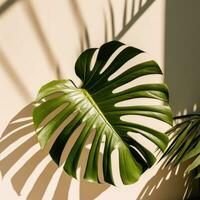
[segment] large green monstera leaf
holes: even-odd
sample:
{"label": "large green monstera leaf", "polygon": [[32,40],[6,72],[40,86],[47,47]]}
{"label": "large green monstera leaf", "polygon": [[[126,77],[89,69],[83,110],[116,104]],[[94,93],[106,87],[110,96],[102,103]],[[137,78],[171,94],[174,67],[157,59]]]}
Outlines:
{"label": "large green monstera leaf", "polygon": [[[107,79],[128,61],[143,52],[136,48],[125,46],[122,42],[112,41],[101,46],[99,49],[93,48],[88,49],[81,54],[75,65],[75,70],[77,75],[82,81],[82,86],[79,88],[74,85],[72,81],[68,80],[55,80],[43,86],[40,90],[37,97],[33,115],[34,123],[37,130],[38,141],[43,149],[51,137],[63,122],[74,112],[75,116],[63,129],[57,137],[50,150],[50,155],[58,165],[66,143],[81,124],[84,126],[69,153],[64,164],[64,170],[70,175],[76,178],[76,172],[81,153],[88,137],[95,129],[95,134],[91,145],[84,175],[85,179],[92,182],[100,182],[98,175],[98,163],[100,148],[102,141],[104,137],[104,147],[102,159],[102,165],[104,181],[114,185],[112,162],[111,155],[114,150],[118,150],[119,160],[119,168],[121,179],[124,184],[130,184],[136,182],[140,176],[145,170],[153,165],[156,159],[151,152],[135,139],[129,136],[127,132],[134,132],[144,137],[152,142],[162,150],[165,150],[168,143],[168,137],[163,133],[148,127],[139,123],[129,122],[122,120],[121,117],[125,115],[138,115],[156,119],[169,124],[173,123],[171,111],[168,105],[168,90],[166,85],[158,83],[154,84],[144,84],[138,85],[117,93],[113,93],[113,90],[127,83],[143,76],[162,73],[157,63],[151,60],[134,66],[130,68],[111,80]],[[149,98],[159,100],[164,103],[158,105],[116,106],[117,103],[136,98]],[[42,128],[40,125],[53,111],[65,103],[69,103],[59,112],[49,121]],[[125,48],[109,63],[108,61],[115,51],[124,45]],[[97,58],[92,69],[92,59]],[[56,93],[55,97],[51,96]]]}

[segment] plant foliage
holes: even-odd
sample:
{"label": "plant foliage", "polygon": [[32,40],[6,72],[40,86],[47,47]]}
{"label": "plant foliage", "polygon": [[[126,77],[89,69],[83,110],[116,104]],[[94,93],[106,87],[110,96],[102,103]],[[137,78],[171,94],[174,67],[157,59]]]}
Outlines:
{"label": "plant foliage", "polygon": [[[186,170],[188,173],[195,169],[197,169],[200,165],[200,114],[191,114],[191,115],[176,117],[180,119],[184,120],[173,127],[168,131],[168,134],[172,135],[171,139],[171,143],[164,154],[163,153],[163,157],[168,156],[167,163],[173,163],[176,165],[190,159],[193,159],[193,161],[188,167]],[[200,173],[196,174],[196,178],[200,178]]]}
{"label": "plant foliage", "polygon": [[[77,128],[83,125],[81,132],[70,151],[64,164],[64,170],[70,175],[76,178],[76,172],[81,153],[86,141],[93,130],[95,130],[95,135],[93,140],[91,146],[84,175],[85,179],[92,182],[100,182],[98,174],[98,164],[100,148],[102,142],[102,138],[105,137],[103,156],[102,160],[104,181],[114,185],[114,181],[112,169],[112,163],[111,154],[117,148],[119,155],[119,167],[121,179],[124,184],[130,184],[135,182],[145,170],[153,165],[156,160],[153,153],[136,140],[128,135],[128,132],[133,132],[143,136],[152,142],[163,151],[164,151],[168,143],[168,137],[166,134],[139,123],[129,122],[122,120],[121,117],[125,115],[138,115],[156,119],[172,125],[172,117],[171,110],[168,104],[168,90],[165,84],[158,83],[150,84],[141,84],[113,94],[113,90],[129,82],[141,77],[154,74],[163,74],[155,61],[149,61],[138,64],[130,68],[111,80],[108,78],[128,61],[143,52],[137,48],[126,46],[122,43],[117,41],[112,41],[102,45],[99,49],[93,48],[88,49],[81,54],[76,62],[75,67],[76,74],[82,81],[82,86],[79,88],[74,85],[72,81],[68,80],[55,80],[45,85],[40,89],[35,102],[35,107],[33,113],[34,124],[37,130],[38,141],[43,149],[48,142],[50,138],[65,120],[74,112],[75,116],[62,130],[51,147],[50,154],[54,161],[59,164],[62,153],[66,144]],[[117,103],[135,98],[147,98],[160,100],[164,104],[158,105],[150,105],[116,106]],[[55,110],[66,103],[66,106],[49,121],[44,126],[40,127],[42,122]],[[113,60],[105,69],[106,64],[115,51],[123,46],[125,47]],[[95,55],[95,51],[97,54],[94,66],[92,69],[92,59]]]}

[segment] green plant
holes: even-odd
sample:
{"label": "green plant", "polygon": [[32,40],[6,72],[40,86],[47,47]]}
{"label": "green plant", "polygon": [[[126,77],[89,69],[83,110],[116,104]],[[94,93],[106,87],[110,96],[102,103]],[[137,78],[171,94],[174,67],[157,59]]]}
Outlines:
{"label": "green plant", "polygon": [[198,168],[200,167],[200,113],[195,113],[187,115],[179,116],[178,116],[174,118],[176,120],[181,119],[182,121],[178,123],[167,132],[167,134],[172,135],[170,139],[171,143],[165,152],[162,157],[162,159],[166,157],[167,155],[166,164],[174,164],[174,166],[183,162],[191,160],[191,163],[190,163],[185,171],[185,173],[189,173],[194,172],[194,174],[196,174],[194,178],[199,180],[200,176],[200,172],[198,172]]}
{"label": "green plant", "polygon": [[[145,170],[153,165],[156,159],[151,152],[133,138],[128,135],[128,132],[134,132],[143,136],[148,139],[164,151],[168,143],[168,136],[164,133],[158,131],[138,123],[132,123],[120,119],[124,115],[139,115],[157,119],[166,123],[172,124],[172,115],[171,110],[168,104],[168,90],[166,85],[160,83],[154,84],[141,84],[117,93],[113,93],[113,90],[140,77],[153,74],[163,74],[156,62],[152,61],[144,62],[132,67],[111,80],[107,79],[129,60],[143,52],[137,48],[127,47],[118,54],[107,68],[102,72],[107,62],[116,50],[125,44],[117,41],[113,41],[103,45],[98,49],[94,48],[88,49],[82,53],[76,62],[75,67],[76,74],[82,81],[82,86],[78,89],[71,80],[55,80],[43,86],[40,90],[36,99],[33,114],[34,125],[37,129],[45,118],[57,108],[66,103],[68,104],[52,119],[45,124],[42,128],[38,129],[37,134],[38,140],[42,148],[47,144],[50,138],[62,123],[74,112],[75,116],[64,128],[56,139],[50,150],[50,154],[54,161],[59,165],[62,152],[66,144],[73,133],[82,123],[84,126],[78,138],[71,149],[64,165],[64,170],[70,175],[76,178],[76,171],[81,152],[86,141],[92,130],[95,130],[95,134],[88,157],[84,177],[87,181],[99,182],[98,171],[98,161],[99,151],[103,136],[105,136],[105,144],[103,156],[103,169],[104,181],[111,184],[115,184],[113,179],[111,154],[113,150],[118,149],[119,155],[119,166],[121,178],[124,184],[130,184],[135,182]],[[115,105],[119,102],[136,98],[150,98],[160,100],[165,105],[143,105],[120,107]],[[98,51],[95,63],[91,70],[91,61],[97,49]]]}
{"label": "green plant", "polygon": [[[192,158],[194,161],[190,164],[186,170],[188,173],[197,168],[200,166],[200,118],[200,114],[196,113],[197,114],[192,114],[188,115],[175,117],[175,119],[180,119],[184,120],[182,122],[177,124],[173,127],[166,133],[170,134],[168,135],[173,134],[170,140],[172,141],[171,143],[163,155],[163,157],[168,156],[167,160],[167,164],[172,163],[175,165],[179,164]],[[200,173],[198,173],[195,178],[200,178]]]}

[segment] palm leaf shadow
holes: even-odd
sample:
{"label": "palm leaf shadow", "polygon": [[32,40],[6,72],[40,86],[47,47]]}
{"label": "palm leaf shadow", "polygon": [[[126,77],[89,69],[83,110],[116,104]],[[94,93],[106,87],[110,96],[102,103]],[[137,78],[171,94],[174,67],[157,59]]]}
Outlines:
{"label": "palm leaf shadow", "polygon": [[[124,11],[122,28],[118,33],[114,35],[113,39],[118,40],[120,40],[127,32],[144,13],[154,2],[156,0],[145,0],[147,1],[141,0],[139,2],[138,9],[136,13],[135,14],[136,1],[134,0],[132,1],[132,5],[131,16],[128,17],[130,18],[127,22],[127,0],[125,0],[124,3]],[[112,5],[111,6],[112,8]],[[111,8],[110,9],[111,11]]]}
{"label": "palm leaf shadow", "polygon": [[[193,174],[186,174],[185,171],[187,169],[188,165],[192,163],[193,159],[184,162],[177,165],[174,164],[173,161],[172,157],[168,156],[167,155],[163,163],[156,174],[153,178],[149,180],[138,196],[137,200],[152,200],[156,199],[161,195],[160,191],[164,191],[166,195],[171,193],[171,188],[176,188],[178,184],[179,185],[183,186],[183,187],[182,191],[178,190],[176,190],[178,191],[177,195],[179,195],[179,199],[187,200],[191,199],[192,200],[196,200],[200,199],[192,196],[197,194],[195,194],[195,184],[198,185],[197,180],[194,180],[195,173]],[[199,109],[198,104],[195,104],[193,110],[194,108],[194,112],[199,112]],[[185,115],[188,113],[179,112],[179,116]],[[175,119],[176,123],[180,123],[180,119]],[[158,154],[159,158],[161,156],[161,152],[159,151],[158,150]],[[167,199],[171,198],[169,196],[165,198]],[[172,198],[176,198],[175,194]],[[174,192],[176,192],[176,191],[175,189]]]}
{"label": "palm leaf shadow", "polygon": [[[152,200],[157,199],[161,196],[160,191],[166,191],[163,193],[167,194],[171,194],[171,188],[176,188],[178,183],[178,185],[183,185],[183,189],[181,192],[177,190],[178,192],[177,194],[179,199],[187,199],[190,194],[191,194],[192,190],[192,178],[189,176],[184,174],[185,168],[186,170],[186,165],[179,165],[175,167],[171,165],[166,165],[166,161],[163,162],[163,163],[156,174],[149,180],[142,190],[137,198],[137,200]],[[167,198],[163,197],[163,199],[169,199],[169,195]],[[175,194],[172,195],[176,196]]]}
{"label": "palm leaf shadow", "polygon": [[[143,1],[145,0],[140,0],[138,5],[138,9],[135,13],[136,1],[132,0],[131,9],[131,13],[129,17],[127,12],[128,8],[128,1],[124,0],[122,26],[119,32],[117,33],[116,34],[115,15],[113,7],[113,3],[109,0],[108,3],[109,12],[109,16],[106,16],[105,11],[104,14],[104,42],[108,42],[110,40],[120,40],[128,31],[139,19],[144,13],[155,1],[156,0],[149,0]],[[80,27],[79,31],[81,36],[80,37],[80,52],[81,52],[86,49],[91,47],[91,41],[89,31],[87,26],[81,14],[79,13],[81,13],[80,9],[77,4],[76,1],[70,1],[73,6],[74,8],[75,6],[74,13],[76,16],[79,12],[78,16],[80,16],[75,18],[79,21]],[[111,34],[111,38],[107,37],[109,36],[109,26],[110,28]],[[110,24],[108,23],[109,19],[110,17]]]}
{"label": "palm leaf shadow", "polygon": [[[12,152],[3,158],[0,162],[2,174],[5,179],[7,175],[11,175],[11,181],[16,192],[20,194],[26,186],[27,182],[36,168],[48,155],[48,151],[37,150],[35,154],[30,156],[29,160],[18,170],[13,172],[13,168],[20,158],[22,158],[24,154],[37,144],[37,141],[34,135],[34,130],[31,119],[32,113],[32,103],[26,107],[11,120],[3,134],[0,145],[0,152],[5,153],[8,147],[13,145],[17,141],[29,134],[31,138],[29,138]],[[32,186],[27,195],[27,199],[42,199],[54,174],[56,173],[57,167],[53,161],[49,161],[45,166],[43,170],[39,175]],[[110,7],[112,36],[111,40],[119,40],[140,17],[155,0],[148,0],[144,5],[140,4],[141,6],[138,12],[134,15],[134,0],[133,0],[132,9],[132,15],[129,21],[127,23],[127,3],[125,0],[123,22],[121,31],[117,34],[115,32],[115,17],[113,8],[111,2],[109,3]],[[33,25],[42,45],[43,49],[50,61],[50,65],[56,67],[56,72],[58,79],[60,76],[60,70],[58,66],[56,66],[56,59],[49,45],[46,37],[42,30],[36,14],[33,8],[29,2],[23,2],[27,10],[29,19]],[[110,186],[106,185],[101,185],[89,183],[82,181],[80,183],[80,199],[84,200],[85,199],[91,200],[93,199]],[[67,198],[70,185],[71,179],[63,170],[58,180],[56,188],[52,198],[61,200]],[[91,42],[88,28],[83,19],[80,31],[80,39],[81,51],[87,48],[91,47]],[[0,7],[0,15],[4,13],[8,8],[14,4],[18,0],[8,0],[4,5]],[[104,15],[105,31],[104,39],[106,43],[109,39],[108,36],[108,22],[106,15]],[[88,188],[90,188],[90,193],[88,193]],[[76,1],[70,1],[74,3]],[[79,9],[78,13],[80,13]],[[20,122],[16,121],[20,120]],[[86,150],[85,154],[87,154]]]}
{"label": "palm leaf shadow", "polygon": [[19,0],[8,0],[6,1],[0,5],[0,15],[4,14],[6,11],[14,5],[14,3],[15,3]]}
{"label": "palm leaf shadow", "polygon": [[42,25],[40,22],[36,12],[33,6],[32,5],[31,1],[27,1],[23,0],[24,1],[14,0],[7,0],[1,5],[0,6],[0,16],[2,15],[16,3],[19,2],[24,6],[25,10],[25,11],[30,22],[33,26],[33,27],[43,49],[43,51],[45,54],[46,55],[49,66],[54,73],[57,79],[60,79],[61,77],[61,72],[60,67],[58,63],[57,59],[53,51],[50,46],[50,44],[46,35],[43,30]]}
{"label": "palm leaf shadow", "polygon": [[[45,192],[49,190],[49,184],[53,178],[56,173],[60,170],[62,172],[58,174],[56,188],[54,183],[53,199],[63,200],[68,198],[68,194],[71,181],[71,177],[68,176],[62,169],[57,167],[57,166],[49,156],[48,154],[49,148],[43,150],[42,151],[38,145],[34,130],[32,119],[32,113],[33,105],[29,104],[12,119],[6,128],[2,135],[0,142],[0,160],[1,172],[4,179],[10,179],[14,189],[18,194],[26,195],[26,199],[42,199],[45,194]],[[80,181],[80,199],[93,199],[104,190],[109,186],[107,185],[100,185],[96,184],[92,185],[93,190],[91,190],[88,197],[88,191],[85,191],[85,188],[91,187],[91,183],[88,183],[84,181]],[[16,164],[24,159],[25,154],[30,151],[35,148],[34,153],[29,153],[28,158],[20,167],[16,169]],[[88,153],[88,149],[85,149],[82,156],[85,157]],[[26,140],[21,142],[20,146],[16,143],[26,137]],[[43,164],[42,171],[36,172]],[[15,146],[14,150],[10,150],[8,149],[13,146]],[[28,193],[24,193],[29,186],[31,189],[28,189]],[[45,160],[49,160],[48,161],[44,163]],[[80,166],[83,164],[81,162]],[[36,176],[35,178],[32,176]],[[31,188],[30,186],[31,181]]]}

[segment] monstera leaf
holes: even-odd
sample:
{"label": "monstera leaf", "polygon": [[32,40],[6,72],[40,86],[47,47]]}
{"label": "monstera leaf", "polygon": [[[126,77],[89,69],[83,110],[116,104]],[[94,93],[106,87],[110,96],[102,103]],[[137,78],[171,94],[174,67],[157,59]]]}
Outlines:
{"label": "monstera leaf", "polygon": [[[124,45],[122,42],[113,41],[102,45],[99,49],[93,48],[89,49],[83,52],[78,59],[75,65],[75,70],[77,75],[82,81],[82,86],[78,88],[69,80],[55,80],[43,86],[40,90],[37,97],[33,116],[35,127],[38,129],[37,134],[38,140],[42,148],[46,145],[51,137],[62,123],[73,113],[75,116],[63,129],[55,140],[50,150],[50,155],[58,165],[65,146],[76,129],[82,124],[83,126],[80,134],[71,149],[64,165],[64,170],[70,175],[76,178],[76,173],[78,164],[82,150],[91,132],[95,130],[95,134],[91,146],[84,175],[85,179],[92,182],[100,182],[98,175],[98,162],[101,143],[103,137],[105,138],[103,156],[102,160],[104,181],[114,185],[114,181],[112,169],[112,162],[111,155],[114,150],[118,150],[119,160],[119,168],[121,179],[124,184],[130,184],[135,182],[145,170],[153,165],[155,161],[155,157],[151,152],[135,139],[129,136],[127,132],[134,132],[146,138],[158,146],[161,150],[165,150],[168,143],[168,138],[166,134],[153,129],[139,123],[121,121],[121,117],[125,115],[138,115],[156,119],[169,124],[173,123],[171,111],[168,105],[168,88],[163,84],[141,84],[117,93],[113,93],[113,90],[127,83],[143,76],[162,73],[156,62],[152,61],[147,61],[132,67],[111,80],[107,79],[128,61],[143,52],[136,48],[123,46],[125,47],[113,60],[109,65],[108,61],[115,51]],[[117,107],[116,103],[136,98],[148,98],[160,100],[165,105],[149,105],[125,106]],[[38,128],[43,121],[56,109],[67,102],[65,107],[52,119],[42,127]],[[91,60],[97,52],[96,60],[93,69]],[[55,97],[51,96],[56,93]],[[106,62],[108,66],[105,68]]]}
{"label": "monstera leaf", "polygon": [[[188,167],[186,170],[188,173],[197,168],[200,167],[200,114],[190,114],[192,115],[182,116],[176,117],[176,119],[182,119],[183,121],[172,128],[168,131],[168,134],[173,134],[171,138],[171,143],[164,154],[163,153],[163,158],[168,155],[167,163],[173,163],[176,165],[190,159],[193,159],[193,161]],[[200,173],[196,174],[196,178],[200,178]]]}

